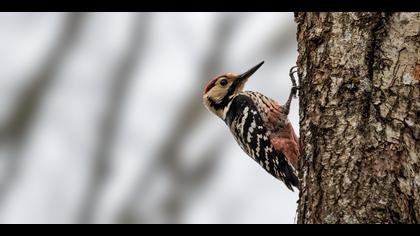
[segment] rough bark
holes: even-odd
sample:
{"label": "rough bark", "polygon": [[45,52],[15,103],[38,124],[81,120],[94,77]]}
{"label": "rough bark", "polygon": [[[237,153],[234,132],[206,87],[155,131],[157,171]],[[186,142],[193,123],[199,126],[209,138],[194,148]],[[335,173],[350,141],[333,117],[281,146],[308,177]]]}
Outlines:
{"label": "rough bark", "polygon": [[298,223],[420,223],[420,174],[419,170],[420,138],[420,92],[419,88],[420,72],[420,13],[297,13],[294,18],[298,24],[297,34],[299,57],[297,63],[300,69],[300,137],[302,152],[300,167],[301,190],[298,211]]}

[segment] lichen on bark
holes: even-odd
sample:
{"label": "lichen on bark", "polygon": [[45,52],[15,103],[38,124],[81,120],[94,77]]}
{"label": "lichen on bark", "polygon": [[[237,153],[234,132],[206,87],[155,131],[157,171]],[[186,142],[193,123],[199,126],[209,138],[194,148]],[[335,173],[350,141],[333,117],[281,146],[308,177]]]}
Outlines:
{"label": "lichen on bark", "polygon": [[420,13],[295,13],[295,19],[298,24],[297,36],[299,57],[297,63],[300,69],[300,137],[302,152],[300,167],[301,190],[298,211],[298,223],[420,223],[420,96],[419,84],[420,56]]}

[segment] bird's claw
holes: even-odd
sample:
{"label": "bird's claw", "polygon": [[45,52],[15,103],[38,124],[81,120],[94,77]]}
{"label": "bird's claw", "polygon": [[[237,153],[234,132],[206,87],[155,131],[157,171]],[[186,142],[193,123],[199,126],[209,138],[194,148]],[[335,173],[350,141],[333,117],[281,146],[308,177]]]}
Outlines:
{"label": "bird's claw", "polygon": [[296,80],[294,74],[297,73],[298,73],[298,66],[294,66],[290,69],[289,74],[289,76],[292,82],[292,85],[295,87],[297,87]]}
{"label": "bird's claw", "polygon": [[[296,68],[298,68],[298,66],[295,66],[291,67],[291,68],[289,72],[289,74],[293,74],[291,73],[295,71],[292,71]],[[297,72],[297,71],[296,70],[296,72]]]}
{"label": "bird's claw", "polygon": [[293,86],[291,90],[291,94],[292,93],[294,98],[297,98],[297,91],[301,88],[297,86]]}
{"label": "bird's claw", "polygon": [[296,79],[294,75],[296,73],[298,73],[298,68],[299,68],[298,66],[295,66],[291,67],[291,68],[289,72],[289,76],[292,82],[292,93],[294,98],[297,98],[297,90],[300,90],[300,86],[297,86]]}

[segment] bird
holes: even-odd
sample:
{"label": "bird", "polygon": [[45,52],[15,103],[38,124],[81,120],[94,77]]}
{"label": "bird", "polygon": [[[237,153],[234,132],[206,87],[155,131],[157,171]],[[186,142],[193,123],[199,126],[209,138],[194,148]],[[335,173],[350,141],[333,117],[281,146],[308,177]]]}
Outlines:
{"label": "bird", "polygon": [[253,159],[270,174],[284,183],[289,190],[294,191],[293,187],[297,187],[299,182],[298,177],[298,164],[300,153],[299,140],[288,117],[292,98],[296,97],[296,93],[299,88],[296,84],[293,74],[297,72],[293,66],[288,75],[292,78],[293,85],[287,102],[283,105],[276,101],[258,92],[252,91],[244,91],[244,87],[249,78],[264,64],[264,60],[258,64],[245,72],[241,74],[229,73],[217,76],[209,81],[205,86],[203,92],[203,104],[209,111],[222,119],[229,128],[234,138],[244,152]]}

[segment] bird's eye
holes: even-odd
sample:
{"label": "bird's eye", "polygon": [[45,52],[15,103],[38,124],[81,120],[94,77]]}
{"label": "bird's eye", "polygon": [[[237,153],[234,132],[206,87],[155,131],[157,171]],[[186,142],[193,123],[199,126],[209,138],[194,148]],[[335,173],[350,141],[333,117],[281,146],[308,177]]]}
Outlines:
{"label": "bird's eye", "polygon": [[222,86],[226,86],[228,83],[227,79],[222,79],[220,82],[221,87]]}

